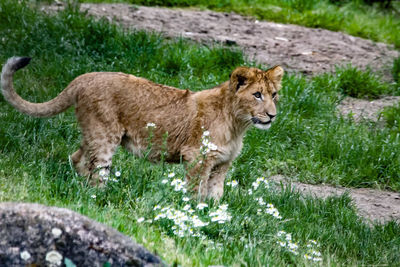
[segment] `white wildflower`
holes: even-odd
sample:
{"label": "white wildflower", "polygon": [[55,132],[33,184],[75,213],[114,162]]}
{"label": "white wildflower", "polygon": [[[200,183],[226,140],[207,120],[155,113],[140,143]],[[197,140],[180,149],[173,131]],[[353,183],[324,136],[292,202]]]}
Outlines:
{"label": "white wildflower", "polygon": [[273,204],[272,205],[271,203],[267,204],[266,214],[267,213],[278,219],[282,219],[282,216],[280,216],[279,211],[275,208]]}
{"label": "white wildflower", "polygon": [[173,178],[175,175],[175,173],[173,172],[171,173],[169,173],[168,176],[169,178]]}
{"label": "white wildflower", "polygon": [[238,184],[239,183],[235,180],[230,181],[232,182],[227,182],[227,185],[232,187],[236,187]]}
{"label": "white wildflower", "polygon": [[320,257],[321,255],[322,254],[318,251],[313,250],[311,253],[312,255]]}
{"label": "white wildflower", "polygon": [[103,168],[99,171],[99,175],[102,177],[106,176],[107,173],[105,169]]}
{"label": "white wildflower", "polygon": [[212,151],[216,151],[218,148],[218,146],[211,142],[210,139],[210,135],[209,131],[204,131],[202,136],[201,139],[201,144],[200,150],[203,155],[205,155],[209,152]]}
{"label": "white wildflower", "polygon": [[166,179],[164,179],[160,182],[163,184],[169,183],[168,182],[168,180]]}
{"label": "white wildflower", "polygon": [[313,257],[307,254],[305,254],[304,257],[305,259],[310,260],[313,258]]}
{"label": "white wildflower", "polygon": [[183,199],[181,199],[185,202],[187,202],[191,199],[188,197],[183,197]]}
{"label": "white wildflower", "polygon": [[162,213],[160,213],[154,217],[154,221],[156,221],[162,218],[166,218],[166,214]]}
{"label": "white wildflower", "polygon": [[186,191],[186,189],[184,187],[186,183],[187,182],[184,182],[180,179],[175,179],[171,182],[171,186],[174,186],[174,190],[177,191],[181,191],[185,193]]}
{"label": "white wildflower", "polygon": [[137,222],[140,223],[144,221],[145,220],[144,217],[141,217],[137,219]]}
{"label": "white wildflower", "polygon": [[155,205],[153,209],[154,210],[162,209],[161,208],[161,206],[159,205]]}
{"label": "white wildflower", "polygon": [[276,242],[282,247],[286,247],[286,243],[281,241]]}
{"label": "white wildflower", "polygon": [[295,243],[293,243],[289,241],[288,243],[288,247],[293,250],[297,250],[298,249],[298,245]]}
{"label": "white wildflower", "polygon": [[252,186],[254,190],[257,190],[262,182],[263,184],[264,182],[264,185],[267,189],[269,186],[269,184],[268,179],[267,181],[264,177],[260,177],[258,178],[257,178],[255,182],[252,183]]}
{"label": "white wildflower", "polygon": [[252,183],[252,186],[254,190],[257,190],[260,184],[260,182],[258,181],[256,181]]}
{"label": "white wildflower", "polygon": [[287,241],[291,241],[292,239],[291,233],[287,233],[285,238]]}
{"label": "white wildflower", "polygon": [[92,200],[93,199],[96,199],[96,195],[92,194],[94,195],[91,195]]}
{"label": "white wildflower", "polygon": [[155,123],[149,122],[151,123],[147,123],[146,128],[156,128],[156,127]]}
{"label": "white wildflower", "polygon": [[191,217],[192,222],[193,226],[193,227],[197,228],[207,226],[209,223],[201,221],[198,217],[198,216],[195,215]]}
{"label": "white wildflower", "polygon": [[264,198],[260,197],[255,199],[259,202],[257,203],[262,206],[266,204],[263,199]]}
{"label": "white wildflower", "polygon": [[116,171],[115,174],[116,177],[120,177],[121,176],[121,172],[120,171]]}
{"label": "white wildflower", "polygon": [[200,210],[202,210],[207,207],[209,206],[205,203],[199,203],[196,208]]}
{"label": "white wildflower", "polygon": [[287,234],[286,233],[285,231],[279,231],[277,234],[278,237],[280,237]]}
{"label": "white wildflower", "polygon": [[227,204],[223,204],[225,205],[221,205],[215,212],[212,212],[208,215],[211,217],[211,221],[213,222],[217,222],[221,224],[231,220],[232,216],[230,214],[227,210],[228,206]]}
{"label": "white wildflower", "polygon": [[192,207],[188,204],[184,206],[183,209],[185,211],[187,211]]}

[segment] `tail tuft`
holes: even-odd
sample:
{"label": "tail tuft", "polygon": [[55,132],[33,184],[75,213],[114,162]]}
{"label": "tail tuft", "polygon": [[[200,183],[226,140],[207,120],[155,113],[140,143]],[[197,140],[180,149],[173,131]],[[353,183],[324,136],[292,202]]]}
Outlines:
{"label": "tail tuft", "polygon": [[12,66],[14,71],[16,71],[24,67],[29,64],[29,63],[31,59],[30,57],[18,57],[20,58],[16,58],[16,59],[13,66]]}

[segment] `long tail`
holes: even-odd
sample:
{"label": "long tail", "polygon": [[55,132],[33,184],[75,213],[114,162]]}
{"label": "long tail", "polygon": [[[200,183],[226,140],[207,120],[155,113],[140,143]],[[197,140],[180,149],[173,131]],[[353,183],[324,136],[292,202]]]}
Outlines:
{"label": "long tail", "polygon": [[29,64],[31,58],[23,57],[13,57],[8,59],[6,63],[3,67],[1,75],[1,81],[2,93],[7,101],[14,107],[21,112],[35,117],[49,117],[55,115],[64,111],[69,107],[75,103],[76,96],[76,92],[72,88],[68,88],[63,91],[55,98],[47,102],[41,103],[33,103],[25,100],[20,97],[16,92],[13,86],[13,76],[16,71],[24,67]]}

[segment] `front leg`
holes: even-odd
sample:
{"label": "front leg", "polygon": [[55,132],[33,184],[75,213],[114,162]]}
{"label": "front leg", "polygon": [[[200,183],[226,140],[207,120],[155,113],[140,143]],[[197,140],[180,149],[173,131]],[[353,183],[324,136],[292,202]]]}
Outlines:
{"label": "front leg", "polygon": [[202,199],[203,199],[208,196],[208,184],[210,176],[212,170],[214,165],[212,160],[205,160],[189,164],[187,170],[186,180],[188,184],[189,188],[190,188],[195,192],[199,194]]}
{"label": "front leg", "polygon": [[207,186],[207,197],[212,198],[218,200],[222,197],[224,190],[224,183],[226,175],[231,165],[231,162],[225,162],[227,163],[222,163],[213,167],[211,171]]}

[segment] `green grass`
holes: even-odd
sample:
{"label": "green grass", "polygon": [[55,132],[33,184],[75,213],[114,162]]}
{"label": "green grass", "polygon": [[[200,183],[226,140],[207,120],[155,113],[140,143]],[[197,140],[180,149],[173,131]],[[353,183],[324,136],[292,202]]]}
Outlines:
{"label": "green grass", "polygon": [[[36,119],[18,113],[0,97],[0,201],[14,201],[35,202],[69,208],[111,226],[128,235],[158,254],[169,264],[177,263],[183,266],[231,265],[264,266],[313,265],[304,256],[308,240],[315,239],[319,244],[324,266],[396,265],[400,260],[400,225],[394,222],[368,225],[357,216],[354,207],[347,196],[323,200],[304,197],[283,187],[271,185],[254,190],[252,183],[260,176],[282,174],[309,182],[325,182],[357,187],[377,187],[400,191],[400,140],[389,127],[381,128],[370,122],[354,123],[351,118],[337,118],[335,108],[341,97],[337,74],[327,74],[310,79],[300,76],[285,76],[278,119],[268,132],[251,129],[246,136],[244,149],[228,176],[228,181],[235,179],[240,183],[235,189],[228,186],[221,203],[208,202],[207,210],[194,212],[204,221],[210,221],[210,213],[223,203],[227,204],[232,220],[222,224],[212,223],[194,232],[201,234],[201,238],[188,235],[180,239],[172,231],[172,222],[164,219],[153,222],[137,222],[137,218],[153,219],[159,212],[152,209],[157,205],[182,210],[185,205],[182,192],[175,192],[171,186],[161,182],[171,172],[175,172],[178,179],[183,177],[182,165],[152,164],[143,159],[133,157],[121,149],[114,157],[114,168],[123,172],[117,183],[111,183],[103,190],[87,186],[85,178],[77,176],[68,161],[68,156],[79,147],[79,131],[72,110],[49,119]],[[154,81],[182,88],[201,90],[215,85],[227,79],[233,68],[239,65],[255,65],[246,60],[241,52],[222,48],[197,45],[182,39],[167,40],[157,35],[140,32],[127,33],[114,25],[86,17],[71,8],[57,15],[48,17],[35,10],[29,4],[6,0],[0,2],[0,62],[14,55],[33,57],[32,64],[15,74],[15,87],[23,97],[32,101],[45,101],[55,96],[77,75],[91,71],[121,71],[148,78]],[[298,256],[277,244],[277,233],[282,230],[291,233],[293,242],[298,242]],[[258,197],[275,206],[284,219],[280,220],[262,211],[259,215],[257,209],[266,209],[257,202]],[[198,202],[193,197],[188,203],[194,208]]]}
{"label": "green grass", "polygon": [[397,47],[400,47],[400,5],[397,1],[393,1],[393,7],[385,10],[378,5],[368,5],[359,0],[339,1],[317,0],[288,0],[284,1],[276,0],[257,0],[253,1],[243,0],[233,0],[229,1],[225,0],[214,1],[198,0],[81,0],[81,2],[119,2],[132,3],[142,5],[156,5],[172,7],[196,7],[228,12],[233,11],[245,15],[251,15],[263,20],[269,20],[283,23],[287,23],[303,25],[308,27],[323,28],[335,31],[341,31],[352,35],[387,43],[393,44]]}

